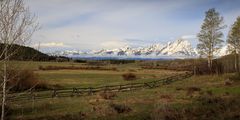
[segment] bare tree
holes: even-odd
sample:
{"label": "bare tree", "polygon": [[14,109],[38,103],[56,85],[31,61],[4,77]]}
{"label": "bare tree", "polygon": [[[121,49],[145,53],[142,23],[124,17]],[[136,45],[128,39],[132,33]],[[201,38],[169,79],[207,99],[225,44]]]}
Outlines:
{"label": "bare tree", "polygon": [[29,10],[25,5],[24,1],[22,0],[1,0],[0,3],[0,43],[3,47],[2,52],[1,50],[0,56],[3,67],[2,66],[3,70],[2,76],[3,80],[1,87],[2,85],[2,103],[1,120],[5,120],[5,113],[6,97],[7,93],[6,84],[8,80],[7,75],[7,73],[9,58],[13,55],[19,50],[15,48],[13,50],[13,45],[15,44],[22,45],[26,44],[26,42],[30,41],[30,39],[32,35],[38,28],[38,23],[36,23],[36,17],[31,14]]}
{"label": "bare tree", "polygon": [[204,22],[201,27],[201,31],[198,34],[199,43],[197,46],[198,49],[201,56],[206,56],[208,60],[208,66],[210,71],[212,71],[212,67],[213,53],[217,51],[221,47],[223,40],[222,41],[223,33],[220,31],[227,26],[223,25],[223,17],[221,17],[217,11],[213,8],[211,9],[210,9],[206,12],[206,16],[205,17]]}
{"label": "bare tree", "polygon": [[240,16],[239,16],[232,26],[230,31],[229,32],[227,42],[229,44],[228,49],[230,51],[234,54],[235,58],[235,71],[239,74],[240,74],[239,67],[239,62],[240,46]]}

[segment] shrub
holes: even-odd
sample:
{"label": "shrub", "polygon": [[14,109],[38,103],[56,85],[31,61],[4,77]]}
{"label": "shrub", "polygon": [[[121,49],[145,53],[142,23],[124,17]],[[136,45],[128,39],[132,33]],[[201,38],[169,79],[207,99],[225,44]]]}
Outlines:
{"label": "shrub", "polygon": [[152,113],[151,114],[151,119],[154,120],[182,120],[183,118],[182,111],[180,111],[177,109],[166,104],[167,105],[162,105],[161,108],[158,108],[154,109]]}
{"label": "shrub", "polygon": [[214,93],[210,90],[207,90],[206,93],[207,95],[212,96],[213,94]]}
{"label": "shrub", "polygon": [[[10,120],[8,117],[13,113],[13,109],[6,105],[5,106],[5,118],[6,120]],[[1,112],[2,111],[2,107],[1,107],[0,107]],[[2,115],[0,111],[0,117]],[[1,103],[0,106],[1,106],[3,105]]]}
{"label": "shrub", "polygon": [[233,75],[229,77],[229,80],[232,81],[240,81],[240,75],[236,73],[236,74]]}
{"label": "shrub", "polygon": [[240,118],[240,108],[239,110],[240,105],[239,100],[238,102],[240,96],[236,96],[226,97],[214,96],[204,95],[199,97],[196,102],[188,105],[184,105],[180,107],[173,106],[169,105],[161,106],[153,110],[151,117],[153,119],[174,120],[183,120],[181,119],[188,120],[239,120]]}
{"label": "shrub", "polygon": [[110,104],[110,108],[111,107],[118,113],[127,113],[133,110],[129,107],[125,105],[119,104]]}
{"label": "shrub", "polygon": [[103,92],[99,94],[102,98],[107,100],[111,100],[118,95],[115,94],[117,93],[111,92]]}
{"label": "shrub", "polygon": [[201,88],[197,87],[188,87],[187,90],[190,91],[201,91]]}
{"label": "shrub", "polygon": [[74,62],[79,63],[87,63],[87,60],[76,59],[75,61],[74,59]]}
{"label": "shrub", "polygon": [[172,99],[172,96],[171,96],[167,94],[164,94],[160,96],[160,98],[165,99]]}
{"label": "shrub", "polygon": [[44,83],[39,81],[38,79],[38,75],[33,72],[33,71],[25,69],[26,70],[17,70],[11,69],[7,71],[7,78],[10,80],[7,82],[7,86],[10,90],[11,91],[21,91],[31,89],[47,89],[47,85]]}
{"label": "shrub", "polygon": [[40,65],[38,67],[39,70],[44,70],[44,67]]}
{"label": "shrub", "polygon": [[232,85],[233,83],[234,82],[229,79],[226,79],[225,81],[225,85],[228,86]]}
{"label": "shrub", "polygon": [[188,87],[187,90],[187,95],[191,96],[194,92],[201,91],[201,88],[197,87]]}
{"label": "shrub", "polygon": [[137,78],[135,74],[131,73],[126,73],[122,75],[123,79],[128,81],[131,80],[136,80],[136,78]]}
{"label": "shrub", "polygon": [[184,90],[184,88],[180,87],[176,87],[176,89],[177,91],[182,90]]}

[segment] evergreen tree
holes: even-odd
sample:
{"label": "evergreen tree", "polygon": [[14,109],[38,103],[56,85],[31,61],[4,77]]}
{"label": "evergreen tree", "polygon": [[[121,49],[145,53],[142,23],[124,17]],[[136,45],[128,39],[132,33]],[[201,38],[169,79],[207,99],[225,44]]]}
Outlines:
{"label": "evergreen tree", "polygon": [[227,26],[223,25],[223,17],[221,17],[219,13],[213,8],[211,9],[210,9],[205,13],[206,15],[203,23],[201,27],[201,31],[198,33],[198,37],[199,43],[197,46],[198,49],[201,56],[203,56],[207,57],[208,61],[208,66],[210,71],[212,71],[212,67],[213,53],[221,48],[224,41],[222,40],[223,34],[221,31],[223,29]]}
{"label": "evergreen tree", "polygon": [[229,44],[228,49],[230,51],[234,54],[235,58],[235,70],[238,74],[239,72],[239,56],[240,52],[239,54],[240,50],[240,16],[239,16],[232,26],[230,31],[229,32],[227,42]]}

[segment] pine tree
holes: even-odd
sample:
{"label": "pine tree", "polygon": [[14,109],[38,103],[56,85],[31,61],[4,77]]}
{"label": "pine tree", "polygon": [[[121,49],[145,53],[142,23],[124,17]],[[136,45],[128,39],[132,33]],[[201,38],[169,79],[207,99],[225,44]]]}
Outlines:
{"label": "pine tree", "polygon": [[205,13],[206,15],[203,23],[201,27],[201,31],[198,33],[198,37],[199,43],[197,46],[199,52],[201,56],[203,56],[207,57],[208,61],[208,66],[210,71],[212,71],[212,67],[213,53],[221,48],[224,41],[222,40],[223,34],[221,31],[223,29],[227,26],[223,25],[223,17],[221,17],[219,13],[213,8],[211,9],[210,9]]}
{"label": "pine tree", "polygon": [[230,51],[234,54],[235,58],[235,70],[238,74],[239,72],[239,56],[240,52],[239,54],[240,50],[240,16],[239,16],[232,26],[229,32],[227,42],[229,44],[228,49]]}

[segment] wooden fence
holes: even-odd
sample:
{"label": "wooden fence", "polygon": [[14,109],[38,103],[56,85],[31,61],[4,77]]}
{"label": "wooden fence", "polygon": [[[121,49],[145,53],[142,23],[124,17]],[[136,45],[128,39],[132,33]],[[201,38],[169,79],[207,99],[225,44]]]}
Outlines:
{"label": "wooden fence", "polygon": [[56,89],[45,91],[30,91],[22,93],[16,93],[8,94],[7,100],[11,101],[29,100],[42,99],[48,98],[63,97],[72,97],[81,96],[92,95],[99,92],[121,92],[134,90],[138,90],[142,88],[154,88],[158,87],[162,85],[166,85],[176,81],[183,80],[192,76],[194,74],[191,72],[187,72],[183,74],[178,74],[173,76],[167,77],[157,80],[148,82],[140,83],[133,83],[116,85],[104,86],[96,87],[76,88]]}

